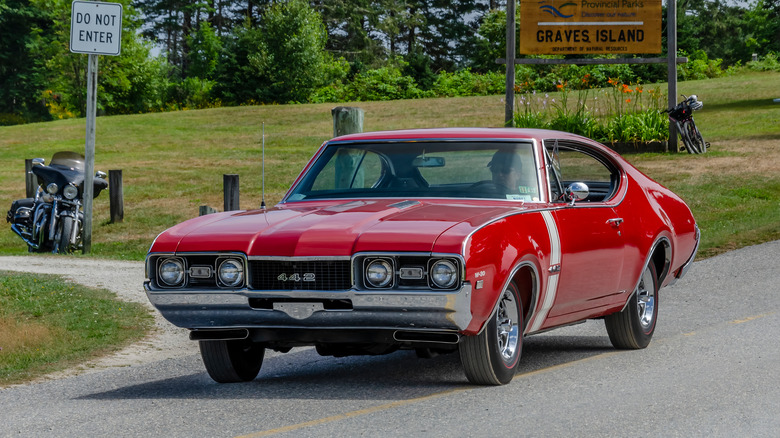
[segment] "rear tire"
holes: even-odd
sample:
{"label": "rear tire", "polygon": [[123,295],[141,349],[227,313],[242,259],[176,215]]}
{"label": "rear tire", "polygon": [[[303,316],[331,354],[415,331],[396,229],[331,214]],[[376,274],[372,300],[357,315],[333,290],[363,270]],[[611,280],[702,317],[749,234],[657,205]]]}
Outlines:
{"label": "rear tire", "polygon": [[694,154],[706,153],[706,145],[700,132],[691,118],[681,123],[681,136],[688,152]]}
{"label": "rear tire", "polygon": [[203,362],[210,377],[218,383],[230,383],[251,381],[257,376],[261,368],[264,357],[265,349],[262,345],[244,340],[234,340],[226,341],[199,341],[200,352]]}
{"label": "rear tire", "polygon": [[652,338],[656,324],[658,312],[658,279],[655,267],[651,262],[645,269],[638,285],[625,308],[621,311],[605,317],[605,325],[611,342],[616,349],[641,349],[646,348]]}
{"label": "rear tire", "polygon": [[498,307],[480,334],[464,337],[459,346],[459,352],[466,376],[471,383],[482,385],[497,385],[509,383],[514,376],[518,367],[522,351],[523,335],[522,331],[524,326],[522,304],[518,289],[515,283],[511,282],[500,298]]}

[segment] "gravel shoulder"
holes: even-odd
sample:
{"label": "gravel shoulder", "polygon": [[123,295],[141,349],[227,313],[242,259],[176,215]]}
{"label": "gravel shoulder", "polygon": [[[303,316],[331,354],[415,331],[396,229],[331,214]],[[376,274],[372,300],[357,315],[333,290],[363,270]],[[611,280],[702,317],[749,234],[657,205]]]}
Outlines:
{"label": "gravel shoulder", "polygon": [[[143,289],[144,273],[143,262],[127,261],[102,260],[83,258],[70,258],[62,256],[1,256],[0,261],[0,270],[35,273],[60,276],[70,281],[87,286],[106,289],[116,294],[118,300],[140,303],[153,310]],[[73,368],[45,376],[43,379],[54,379],[98,371],[114,367],[123,367],[197,354],[197,342],[189,341],[187,330],[176,327],[168,322],[155,310],[153,314],[155,319],[154,329],[146,338],[115,353],[88,362]]]}

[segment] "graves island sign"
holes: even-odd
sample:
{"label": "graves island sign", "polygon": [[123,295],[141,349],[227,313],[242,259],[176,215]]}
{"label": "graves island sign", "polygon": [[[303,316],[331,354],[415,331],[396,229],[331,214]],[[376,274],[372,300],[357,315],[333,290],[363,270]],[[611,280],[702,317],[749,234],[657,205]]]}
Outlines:
{"label": "graves island sign", "polygon": [[661,0],[521,0],[520,54],[570,54],[641,53],[645,54],[661,53],[662,15]]}

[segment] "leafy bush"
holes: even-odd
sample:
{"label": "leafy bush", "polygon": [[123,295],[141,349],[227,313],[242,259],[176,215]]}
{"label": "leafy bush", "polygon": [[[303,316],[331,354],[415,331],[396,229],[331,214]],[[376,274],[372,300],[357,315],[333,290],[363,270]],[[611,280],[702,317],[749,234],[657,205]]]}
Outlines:
{"label": "leafy bush", "polygon": [[770,52],[762,58],[757,61],[752,61],[747,63],[746,66],[748,69],[758,71],[780,71],[780,62],[777,54],[773,52]]}
{"label": "leafy bush", "polygon": [[0,126],[8,126],[21,124],[25,124],[26,120],[22,117],[18,115],[9,113],[0,113]]}
{"label": "leafy bush", "polygon": [[475,96],[501,94],[505,89],[505,76],[503,73],[493,72],[482,74],[473,73],[468,69],[450,73],[448,72],[440,72],[437,76],[433,88],[434,93],[438,96],[444,97],[467,96]]}
{"label": "leafy bush", "polygon": [[419,88],[412,77],[403,75],[398,67],[391,65],[379,69],[369,70],[359,74],[343,88],[343,101],[378,101],[432,97],[431,93],[425,92]]}
{"label": "leafy bush", "polygon": [[[722,61],[721,59],[710,60],[705,52],[701,50],[696,50],[690,55],[687,63],[680,64],[678,69],[681,80],[691,80],[713,78],[722,76],[724,72],[721,67]],[[680,51],[681,56],[685,56],[685,51]]]}

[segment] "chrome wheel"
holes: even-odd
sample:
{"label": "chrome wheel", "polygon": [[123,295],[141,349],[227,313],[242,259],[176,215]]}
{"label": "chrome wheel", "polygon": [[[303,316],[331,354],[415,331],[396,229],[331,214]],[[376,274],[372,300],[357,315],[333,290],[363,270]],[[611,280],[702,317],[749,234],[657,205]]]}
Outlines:
{"label": "chrome wheel", "polygon": [[504,294],[500,301],[498,310],[496,314],[497,339],[499,352],[503,361],[507,363],[513,362],[519,345],[519,333],[520,329],[518,325],[519,321],[518,306],[512,293],[508,289]]}
{"label": "chrome wheel", "polygon": [[522,338],[523,316],[522,305],[518,288],[511,281],[501,296],[494,314],[486,322],[486,327],[477,335],[465,336],[459,345],[459,352],[466,376],[471,383],[485,385],[497,385],[509,383],[514,376],[522,353]]}
{"label": "chrome wheel", "polygon": [[640,324],[645,331],[654,324],[655,318],[655,307],[656,303],[655,296],[655,283],[650,270],[646,269],[643,274],[642,278],[637,289],[637,310]]}
{"label": "chrome wheel", "polygon": [[649,343],[653,335],[658,314],[658,281],[655,266],[650,262],[644,269],[637,287],[623,310],[605,317],[605,324],[610,340],[614,347],[622,349],[638,349],[645,348]]}

